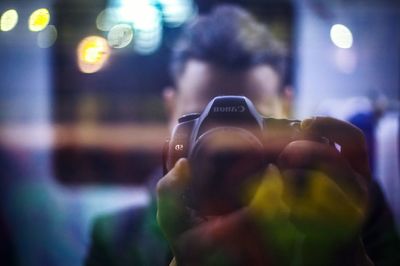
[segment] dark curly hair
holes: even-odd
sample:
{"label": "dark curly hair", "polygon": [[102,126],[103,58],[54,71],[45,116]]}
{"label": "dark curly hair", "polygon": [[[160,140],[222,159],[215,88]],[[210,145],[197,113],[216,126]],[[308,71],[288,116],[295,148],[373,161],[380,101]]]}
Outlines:
{"label": "dark curly hair", "polygon": [[212,63],[227,69],[238,70],[244,70],[252,66],[260,64],[266,64],[272,67],[284,81],[286,74],[286,49],[271,33],[265,25],[258,22],[252,15],[242,8],[234,5],[222,5],[215,8],[209,15],[197,17],[194,21],[185,27],[172,52],[170,69],[173,79],[177,79],[184,69],[185,65],[189,59],[196,59]]}

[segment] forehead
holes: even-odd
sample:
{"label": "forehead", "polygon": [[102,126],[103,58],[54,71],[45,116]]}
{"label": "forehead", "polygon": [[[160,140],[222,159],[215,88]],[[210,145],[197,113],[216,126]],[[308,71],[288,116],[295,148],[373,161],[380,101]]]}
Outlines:
{"label": "forehead", "polygon": [[185,106],[183,112],[200,112],[210,100],[216,96],[223,95],[243,95],[249,98],[256,106],[260,104],[268,104],[269,99],[273,99],[278,94],[280,83],[277,73],[268,65],[258,65],[245,70],[228,70],[203,61],[193,60],[189,60],[183,72],[177,80],[178,98],[178,103]]}

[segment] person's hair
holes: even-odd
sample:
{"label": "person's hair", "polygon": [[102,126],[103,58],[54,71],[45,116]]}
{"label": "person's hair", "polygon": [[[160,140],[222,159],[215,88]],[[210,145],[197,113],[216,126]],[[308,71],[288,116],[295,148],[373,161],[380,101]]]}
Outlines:
{"label": "person's hair", "polygon": [[193,59],[209,62],[226,69],[235,70],[244,70],[256,65],[263,64],[271,66],[278,74],[283,82],[286,76],[286,50],[282,44],[271,34],[266,25],[262,24],[255,19],[252,15],[242,8],[234,5],[222,5],[215,8],[210,14],[198,17],[185,27],[172,52],[170,67],[172,77],[175,81],[183,71],[188,60]]}

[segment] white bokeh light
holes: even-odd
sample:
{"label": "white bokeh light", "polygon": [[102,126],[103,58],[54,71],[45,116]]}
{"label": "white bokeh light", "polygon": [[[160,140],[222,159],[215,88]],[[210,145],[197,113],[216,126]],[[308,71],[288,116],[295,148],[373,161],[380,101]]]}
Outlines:
{"label": "white bokeh light", "polygon": [[[133,50],[139,54],[150,54],[156,51],[162,45],[163,31],[163,26],[172,27],[178,27],[190,20],[197,14],[197,9],[193,0],[109,0],[106,9],[99,13],[96,19],[96,24],[98,29],[106,33],[103,34],[108,35],[109,43],[112,48],[122,48],[127,46],[133,40]],[[116,26],[122,24],[132,28],[132,32],[124,31],[128,34],[122,34],[116,31]],[[132,34],[134,39],[129,39]]]}
{"label": "white bokeh light", "polygon": [[96,25],[99,30],[104,31],[109,31],[112,27],[116,25],[121,21],[119,17],[119,8],[107,8],[105,9],[99,13],[96,19]]}
{"label": "white bokeh light", "polygon": [[133,31],[131,25],[125,24],[118,24],[111,28],[107,36],[107,40],[110,46],[110,47],[119,49],[128,46],[131,42],[133,38]]}
{"label": "white bokeh light", "polygon": [[0,20],[0,31],[11,31],[17,25],[18,21],[18,13],[15,9],[11,9],[6,11],[1,15]]}
{"label": "white bokeh light", "polygon": [[161,17],[159,12],[154,6],[147,5],[138,10],[134,17],[133,26],[135,30],[136,36],[134,47],[135,51],[141,54],[149,54],[157,50],[161,43],[162,37],[162,30]]}
{"label": "white bokeh light", "polygon": [[39,32],[37,36],[37,43],[40,48],[48,48],[52,46],[55,42],[57,38],[58,34],[56,27],[53,25],[48,25],[45,29]]}
{"label": "white bokeh light", "polygon": [[332,41],[337,47],[345,49],[351,48],[353,44],[353,37],[352,33],[349,28],[342,24],[336,24],[331,27],[330,34],[330,36]]}
{"label": "white bokeh light", "polygon": [[162,7],[163,19],[167,26],[172,27],[176,27],[180,26],[184,23],[192,18],[196,13],[193,2],[192,0],[159,0]]}

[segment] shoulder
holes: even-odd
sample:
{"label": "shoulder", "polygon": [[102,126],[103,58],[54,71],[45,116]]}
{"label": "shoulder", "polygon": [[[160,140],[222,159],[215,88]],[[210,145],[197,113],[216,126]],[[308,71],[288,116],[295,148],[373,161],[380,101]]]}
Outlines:
{"label": "shoulder", "polygon": [[94,220],[92,230],[92,234],[93,240],[103,241],[110,242],[116,242],[123,241],[127,236],[126,232],[130,232],[129,236],[132,237],[138,236],[140,231],[142,227],[145,222],[149,206],[142,206],[136,207],[137,206],[124,209],[114,213],[102,215],[98,217]]}
{"label": "shoulder", "polygon": [[84,260],[85,266],[103,266],[148,265],[166,265],[165,261],[170,258],[168,245],[162,235],[156,219],[156,206],[154,198],[150,197],[151,199],[148,205],[133,206],[111,213],[101,215],[93,219],[91,227],[91,239]]}
{"label": "shoulder", "polygon": [[113,213],[100,216],[94,220],[91,232],[91,241],[87,256],[86,255],[85,265],[90,266],[94,265],[98,266],[103,265],[162,265],[160,264],[147,263],[148,258],[150,253],[156,248],[162,253],[165,248],[163,241],[158,235],[156,217],[150,206],[142,206],[129,208]]}
{"label": "shoulder", "polygon": [[149,206],[145,205],[147,206],[139,206],[131,207],[117,211],[118,212],[104,214],[99,216],[95,219],[94,223],[102,226],[103,227],[109,227],[117,225],[128,225],[134,223],[140,223],[146,214],[148,210]]}

